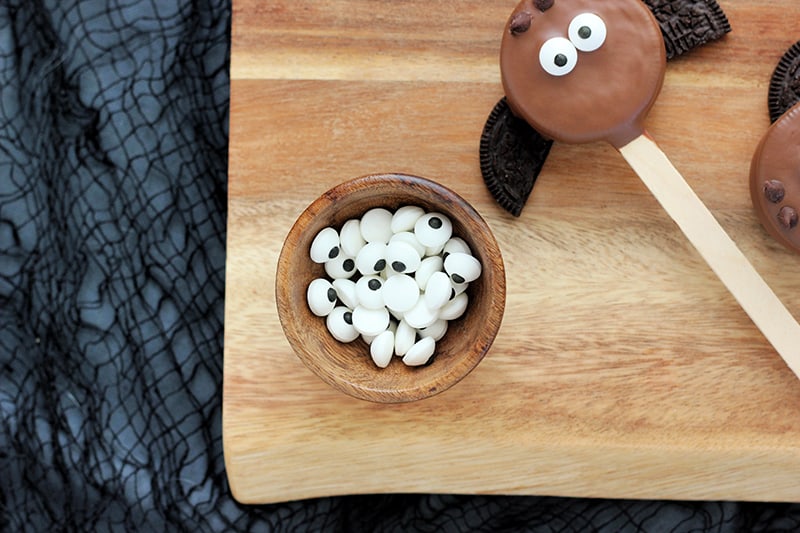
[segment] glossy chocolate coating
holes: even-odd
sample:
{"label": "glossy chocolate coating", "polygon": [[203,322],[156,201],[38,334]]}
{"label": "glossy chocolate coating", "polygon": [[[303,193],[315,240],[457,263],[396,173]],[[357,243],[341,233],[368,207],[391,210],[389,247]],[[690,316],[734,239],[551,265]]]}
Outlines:
{"label": "glossy chocolate coating", "polygon": [[[620,148],[644,132],[643,122],[659,92],[663,81],[666,59],[663,38],[659,27],[648,7],[639,0],[555,0],[552,6],[543,12],[535,7],[533,0],[523,0],[509,17],[502,41],[500,60],[503,87],[512,110],[543,135],[557,141],[569,143],[580,143],[604,140]],[[539,64],[539,51],[543,43],[553,37],[567,37],[569,23],[580,13],[594,13],[604,21],[607,29],[607,38],[600,48],[591,52],[578,51],[577,64],[571,72],[562,76],[549,75]],[[531,24],[525,32],[510,32],[511,21],[524,10],[531,14]]]}
{"label": "glossy chocolate coating", "polygon": [[[768,233],[790,249],[800,253],[800,224],[795,224],[792,228],[785,217],[783,223],[780,219],[793,211],[800,213],[800,102],[792,107],[785,113],[769,128],[756,149],[751,165],[750,178],[750,191],[754,208],[762,224]],[[772,187],[765,191],[765,184],[774,180]],[[776,194],[775,189],[779,190],[782,185],[782,194]]]}

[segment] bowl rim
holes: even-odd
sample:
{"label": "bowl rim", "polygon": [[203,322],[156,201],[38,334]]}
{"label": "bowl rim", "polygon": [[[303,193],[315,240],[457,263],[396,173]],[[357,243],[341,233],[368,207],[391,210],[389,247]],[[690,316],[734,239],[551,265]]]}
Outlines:
{"label": "bowl rim", "polygon": [[[379,403],[400,403],[421,400],[438,394],[450,388],[469,374],[482,360],[495,340],[501,324],[505,308],[506,289],[505,270],[500,248],[489,225],[471,204],[453,190],[433,180],[415,175],[399,173],[381,173],[364,175],[338,183],[313,200],[300,214],[284,239],[278,260],[275,285],[276,302],[280,322],[286,338],[295,354],[315,375],[334,388],[352,397]],[[321,365],[317,364],[317,357],[298,343],[299,333],[299,311],[295,310],[291,303],[292,288],[286,283],[281,283],[280,272],[288,271],[290,258],[296,251],[305,230],[318,214],[331,207],[337,201],[352,193],[386,185],[421,190],[426,189],[439,199],[448,210],[459,212],[458,221],[463,224],[477,226],[485,237],[482,241],[485,255],[491,257],[494,265],[492,279],[494,283],[492,290],[487,291],[488,319],[476,336],[475,350],[460,358],[446,374],[432,374],[430,379],[421,379],[412,386],[390,388],[373,386],[351,381]]]}

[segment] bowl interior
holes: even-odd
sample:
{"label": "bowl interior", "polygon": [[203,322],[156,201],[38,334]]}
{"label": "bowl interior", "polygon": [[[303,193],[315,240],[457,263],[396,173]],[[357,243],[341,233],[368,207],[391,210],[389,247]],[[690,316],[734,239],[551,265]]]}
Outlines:
{"label": "bowl interior", "polygon": [[[390,174],[361,177],[338,185],[313,202],[300,216],[288,234],[279,258],[276,282],[277,303],[280,320],[287,338],[299,358],[324,381],[343,392],[358,398],[379,402],[401,402],[417,400],[442,392],[466,376],[481,360],[492,343],[501,323],[505,302],[505,276],[500,250],[490,230],[479,214],[453,191],[426,179],[407,175]],[[309,256],[310,244],[317,233],[329,225],[338,230],[347,219],[360,217],[371,208],[379,206],[394,210],[404,205],[417,205],[428,211],[438,211],[448,216],[453,224],[453,234],[464,239],[482,265],[482,275],[468,287],[469,305],[463,317],[449,322],[448,332],[437,344],[433,361],[426,366],[409,368],[396,356],[385,370],[375,366],[369,354],[369,346],[360,338],[348,344],[337,342],[327,330],[324,319],[311,314],[306,301],[306,289],[313,279],[326,276],[323,266],[312,262]]]}

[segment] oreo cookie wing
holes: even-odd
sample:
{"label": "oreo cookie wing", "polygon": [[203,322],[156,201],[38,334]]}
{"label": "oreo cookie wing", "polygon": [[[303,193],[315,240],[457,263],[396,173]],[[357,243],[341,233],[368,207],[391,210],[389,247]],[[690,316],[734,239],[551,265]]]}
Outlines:
{"label": "oreo cookie wing", "polygon": [[719,39],[732,30],[726,16],[716,0],[642,0],[650,9],[660,26],[665,43],[667,60],[671,59],[709,42]]}
{"label": "oreo cookie wing", "polygon": [[484,127],[480,143],[480,167],[486,186],[499,205],[515,216],[519,216],[529,196],[554,141],[546,139],[523,120],[513,115],[504,97],[495,106],[489,116]]}
{"label": "oreo cookie wing", "polygon": [[773,123],[790,108],[800,101],[800,40],[787,50],[781,58],[776,67],[770,80],[768,96],[768,106],[770,121]]}

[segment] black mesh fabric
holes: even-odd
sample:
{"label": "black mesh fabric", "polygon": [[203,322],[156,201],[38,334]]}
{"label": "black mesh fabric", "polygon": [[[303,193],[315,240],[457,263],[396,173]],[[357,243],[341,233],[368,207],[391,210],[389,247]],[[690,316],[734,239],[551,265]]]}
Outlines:
{"label": "black mesh fabric", "polygon": [[230,29],[231,4],[222,0],[3,0],[0,4],[0,384],[0,531],[627,531],[798,531],[800,526],[799,506],[700,502],[649,502],[529,497],[422,495],[343,496],[262,506],[244,506],[233,501],[226,483],[221,442],[221,405]]}

